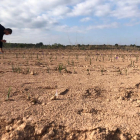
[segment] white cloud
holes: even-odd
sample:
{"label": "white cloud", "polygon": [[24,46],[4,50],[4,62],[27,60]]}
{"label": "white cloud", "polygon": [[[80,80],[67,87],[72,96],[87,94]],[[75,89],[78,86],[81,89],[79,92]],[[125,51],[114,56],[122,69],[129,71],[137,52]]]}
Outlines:
{"label": "white cloud", "polygon": [[118,0],[118,1],[114,3],[114,4],[116,8],[111,12],[111,16],[113,17],[117,17],[118,19],[125,18],[133,18],[140,17],[140,13],[139,15],[140,11],[139,7],[140,3],[140,0],[135,0],[131,1],[133,0],[129,0],[121,1],[123,0]]}
{"label": "white cloud", "polygon": [[139,25],[140,23],[140,21],[130,21],[130,22],[125,24],[126,26],[130,26]]}
{"label": "white cloud", "polygon": [[74,16],[85,15],[91,15],[94,9],[100,2],[100,0],[93,0],[95,1],[91,0],[87,0],[85,1],[80,3],[75,6],[74,7],[71,13],[67,14],[70,16]]}
{"label": "white cloud", "polygon": [[65,25],[61,25],[63,26],[56,26],[55,29],[56,31],[67,32],[73,32],[84,33],[87,31],[83,28],[85,27],[74,26],[72,27]]}
{"label": "white cloud", "polygon": [[90,30],[99,29],[111,28],[115,28],[119,27],[119,23],[115,22],[106,24],[92,25],[87,26],[89,27],[83,26],[76,26],[70,27],[66,25],[59,26],[55,27],[55,30],[65,32],[69,32],[82,33],[86,33]]}
{"label": "white cloud", "polygon": [[116,22],[108,24],[97,25],[91,26],[90,25],[87,29],[87,30],[98,29],[111,28],[116,28],[120,25]]}
{"label": "white cloud", "polygon": [[[32,0],[24,0],[26,1],[20,0],[13,0],[11,1],[7,0],[3,0],[5,1],[1,1],[1,6],[0,4],[1,12],[0,16],[1,22],[6,26],[12,25],[11,26],[11,27],[24,28],[35,28],[33,27],[39,28],[46,27],[46,25],[50,26],[50,24],[55,25],[60,21],[57,21],[58,17],[60,17],[67,13],[68,12],[70,12],[70,8],[66,5],[72,5],[77,3],[81,1],[82,0],[71,0],[67,1],[63,0],[42,0],[38,1]],[[38,26],[40,23],[40,27]],[[44,17],[45,14],[45,19]]]}
{"label": "white cloud", "polygon": [[60,6],[56,7],[56,8],[51,10],[46,13],[50,16],[57,17],[55,18],[59,19],[63,18],[64,14],[65,16],[67,12],[68,14],[71,10],[69,7],[65,6]]}
{"label": "white cloud", "polygon": [[111,10],[111,6],[108,2],[107,4],[101,5],[96,6],[95,9],[95,14],[98,18],[98,15],[100,17],[101,16],[105,16],[109,14],[110,14]]}
{"label": "white cloud", "polygon": [[84,16],[82,15],[95,16],[99,17],[103,16],[107,16],[121,18],[127,18],[136,17],[140,17],[140,10],[139,8],[140,4],[140,0],[124,0],[126,1],[118,0],[87,0],[85,1],[84,1],[75,5],[71,13],[67,14],[70,16]]}
{"label": "white cloud", "polygon": [[1,23],[5,25],[5,26],[21,28],[49,28],[49,27],[58,25],[61,19],[70,18],[73,16],[85,16],[83,15],[89,16],[80,20],[83,22],[91,20],[91,18],[98,17],[104,17],[102,18],[109,17],[114,17],[119,19],[124,18],[140,17],[140,11],[139,7],[140,3],[140,0],[124,0],[126,1],[118,0],[87,0],[68,0],[70,1],[62,0],[42,0],[38,1],[32,0],[11,0],[13,1],[6,0],[2,0],[0,5],[1,11],[0,17],[1,21]]}
{"label": "white cloud", "polygon": [[[1,20],[0,24],[10,28],[14,29],[12,39],[15,37],[19,40],[23,40],[23,37],[26,41],[28,40],[32,40],[38,36],[41,38],[40,33],[43,36],[47,36],[45,31],[68,32],[75,32],[84,33],[89,31],[89,30],[109,28],[116,28],[120,26],[117,22],[121,23],[119,19],[135,19],[140,18],[140,0],[83,0],[28,0],[1,0],[0,5],[1,12],[0,17]],[[139,21],[135,21],[131,22],[129,23],[122,23],[123,25],[128,26],[132,26],[136,25],[140,23]],[[84,26],[79,25],[79,17],[81,22],[87,22],[88,25],[83,27]],[[16,36],[15,32],[16,33],[20,32],[20,36]],[[88,21],[93,20],[93,25]],[[80,18],[84,16],[86,18]],[[72,21],[73,19],[78,21]],[[57,37],[52,36],[56,39]],[[33,32],[32,34],[29,32]],[[25,33],[25,38],[24,36]]]}
{"label": "white cloud", "polygon": [[91,18],[89,17],[85,17],[87,18],[83,18],[79,21],[83,22],[86,22],[91,20]]}

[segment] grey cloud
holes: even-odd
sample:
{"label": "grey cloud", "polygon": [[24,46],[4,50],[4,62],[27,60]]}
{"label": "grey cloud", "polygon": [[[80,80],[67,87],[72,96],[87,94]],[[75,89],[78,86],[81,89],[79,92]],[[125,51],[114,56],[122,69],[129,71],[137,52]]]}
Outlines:
{"label": "grey cloud", "polygon": [[44,21],[46,20],[42,21],[44,20],[40,21],[37,21],[31,22],[29,26],[27,27],[34,28],[38,28],[36,29],[42,28],[46,28],[47,29],[53,26],[58,25],[60,24],[57,22],[51,22],[50,24],[50,21]]}
{"label": "grey cloud", "polygon": [[40,21],[36,22],[33,22],[30,26],[30,28],[42,28],[48,25],[48,23],[44,21]]}

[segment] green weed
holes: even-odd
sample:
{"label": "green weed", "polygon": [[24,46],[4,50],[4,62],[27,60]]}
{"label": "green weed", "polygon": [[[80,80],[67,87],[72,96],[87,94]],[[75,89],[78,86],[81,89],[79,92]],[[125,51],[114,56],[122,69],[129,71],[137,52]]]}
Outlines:
{"label": "green weed", "polygon": [[126,67],[125,71],[126,75],[128,75],[128,71]]}
{"label": "green weed", "polygon": [[96,58],[96,61],[98,61],[98,55]]}
{"label": "green weed", "polygon": [[63,69],[63,64],[61,62],[58,67],[59,72],[61,73],[61,72],[64,68]]}
{"label": "green weed", "polygon": [[134,67],[134,61],[131,60],[131,65],[130,63],[131,67]]}
{"label": "green weed", "polygon": [[104,55],[103,57],[103,63],[104,61]]}
{"label": "green weed", "polygon": [[12,63],[12,71],[14,72],[19,73],[23,70],[19,67],[15,67]]}
{"label": "green weed", "polygon": [[78,61],[78,54],[76,54],[76,58]]}
{"label": "green weed", "polygon": [[89,71],[91,70],[87,69],[88,74],[86,75],[90,75],[90,72]]}
{"label": "green weed", "polygon": [[67,62],[68,64],[69,65],[70,65],[69,58]]}
{"label": "green weed", "polygon": [[30,100],[30,93],[28,93],[27,100]]}
{"label": "green weed", "polygon": [[121,76],[122,74],[122,70],[120,68],[118,71]]}
{"label": "green weed", "polygon": [[139,56],[136,56],[136,62],[138,62]]}
{"label": "green weed", "polygon": [[68,73],[67,67],[66,69],[66,65],[64,68],[66,73],[67,71]]}
{"label": "green weed", "polygon": [[72,60],[71,64],[72,62],[72,66],[74,66],[74,61]]}
{"label": "green weed", "polygon": [[47,73],[51,72],[50,71],[50,68],[48,66],[47,68]]}
{"label": "green weed", "polygon": [[91,64],[91,57],[90,59],[90,66]]}
{"label": "green weed", "polygon": [[18,54],[16,54],[16,58],[18,58]]}
{"label": "green weed", "polygon": [[9,99],[11,90],[11,87],[9,87],[7,97],[7,101]]}

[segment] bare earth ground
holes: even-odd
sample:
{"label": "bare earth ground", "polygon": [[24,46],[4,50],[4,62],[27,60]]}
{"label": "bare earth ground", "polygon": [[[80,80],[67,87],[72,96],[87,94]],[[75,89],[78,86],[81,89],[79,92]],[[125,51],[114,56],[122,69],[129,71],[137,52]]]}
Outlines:
{"label": "bare earth ground", "polygon": [[3,140],[140,140],[140,90],[139,92],[140,84],[140,62],[139,58],[140,52],[132,51],[99,51],[65,50],[25,49],[7,49],[4,54],[0,54],[0,139]]}

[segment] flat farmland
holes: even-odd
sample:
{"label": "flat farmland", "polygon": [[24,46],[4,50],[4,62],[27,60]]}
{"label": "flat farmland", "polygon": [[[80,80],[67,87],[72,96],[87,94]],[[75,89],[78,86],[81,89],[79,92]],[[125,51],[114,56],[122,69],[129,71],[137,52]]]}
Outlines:
{"label": "flat farmland", "polygon": [[140,60],[140,51],[106,50],[59,50],[37,49],[5,49],[5,53],[0,55],[0,138],[3,140],[139,140],[140,138]]}

